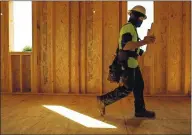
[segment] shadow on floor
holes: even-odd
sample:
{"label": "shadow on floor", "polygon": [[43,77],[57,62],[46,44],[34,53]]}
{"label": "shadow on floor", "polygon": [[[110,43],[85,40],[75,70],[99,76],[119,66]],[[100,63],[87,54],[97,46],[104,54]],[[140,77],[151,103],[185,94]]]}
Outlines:
{"label": "shadow on floor", "polygon": [[[119,117],[107,115],[108,116],[104,116],[103,119],[104,121],[118,126],[119,127],[126,127],[124,126],[129,127],[131,127],[136,128],[141,126],[139,125],[141,125],[143,121],[148,120],[150,120],[146,118],[135,118],[137,117],[127,118]],[[156,119],[149,119],[151,120],[155,120]]]}
{"label": "shadow on floor", "polygon": [[131,127],[129,126],[134,127],[136,128],[140,126],[141,124],[141,123],[146,119],[133,117],[129,119],[125,119],[125,125]]}
{"label": "shadow on floor", "polygon": [[148,120],[155,120],[155,118],[150,118],[152,119],[147,118],[143,118],[131,117],[133,118],[129,118],[125,119],[125,125],[131,127],[135,127],[135,128],[139,127],[142,123],[143,121]]}

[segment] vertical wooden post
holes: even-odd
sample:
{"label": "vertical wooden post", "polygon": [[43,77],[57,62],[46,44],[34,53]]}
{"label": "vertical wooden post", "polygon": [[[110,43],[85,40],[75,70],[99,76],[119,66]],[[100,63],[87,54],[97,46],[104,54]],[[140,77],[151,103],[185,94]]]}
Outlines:
{"label": "vertical wooden post", "polygon": [[70,2],[70,34],[69,32],[70,40],[70,58],[70,88],[72,93],[80,94],[78,93],[80,92],[79,89],[80,89],[79,84],[80,81],[79,76],[79,59],[80,61],[79,54],[80,50],[79,43],[80,38],[79,37],[79,6],[79,2]]}
{"label": "vertical wooden post", "polygon": [[22,68],[23,68],[22,65],[22,54],[18,55],[20,56],[20,92],[23,92],[23,78],[22,71],[23,73]]}
{"label": "vertical wooden post", "polygon": [[48,75],[49,73],[50,84],[51,82],[50,89],[49,87],[50,91],[48,92],[53,93],[54,91],[54,87],[53,82],[54,84],[53,75],[54,77],[53,71],[54,65],[53,58],[54,60],[53,47],[54,49],[53,40],[53,35],[54,37],[53,30],[54,32],[53,25],[53,13],[54,15],[53,10],[53,2],[49,1],[47,3],[47,30],[48,28],[47,33],[47,42],[49,50],[49,56],[50,54],[49,59],[50,59],[48,63],[50,68],[48,69],[50,69]]}
{"label": "vertical wooden post", "polygon": [[36,93],[38,88],[38,79],[39,77],[37,76],[38,66],[39,63],[37,62],[38,58],[37,55],[38,57],[38,49],[37,45],[38,45],[37,41],[38,43],[37,38],[38,34],[37,31],[38,27],[37,20],[38,22],[37,17],[37,10],[38,6],[37,3],[39,2],[32,1],[32,42],[33,40],[32,45],[32,66],[31,64],[32,69],[32,73],[31,78],[32,82],[31,86],[32,90],[31,91],[32,93]]}
{"label": "vertical wooden post", "polygon": [[83,94],[87,93],[86,92],[86,70],[87,72],[86,67],[86,46],[87,42],[85,41],[87,41],[86,30],[86,21],[87,23],[86,18],[87,20],[86,16],[87,12],[86,7],[86,3],[85,1],[81,1],[80,4],[80,12],[79,10],[80,14],[79,16],[80,18],[80,27],[79,25],[80,29],[80,40],[81,38],[80,43],[80,92]]}
{"label": "vertical wooden post", "polygon": [[12,58],[10,54],[9,55],[9,92],[13,92],[12,81],[13,81],[12,78],[12,59],[11,61]]}
{"label": "vertical wooden post", "polygon": [[1,19],[1,35],[0,33],[1,39],[1,49],[0,47],[1,51],[1,91],[4,92],[9,92],[11,91],[9,87],[10,79],[9,72],[9,68],[7,68],[7,64],[8,65],[10,64],[9,53],[9,1],[3,1],[1,4],[1,10],[2,14]]}
{"label": "vertical wooden post", "polygon": [[120,1],[119,4],[119,16],[120,18],[119,22],[120,20],[119,27],[120,29],[125,23],[126,25],[127,19],[127,1]]}
{"label": "vertical wooden post", "polygon": [[191,63],[190,59],[191,53],[190,54],[191,46],[191,24],[191,1],[184,1],[182,2],[183,6],[182,11],[183,21],[182,19],[183,25],[183,30],[182,34],[183,38],[182,43],[182,54],[183,52],[182,61],[182,90],[185,90],[182,92],[186,95],[191,93],[190,89],[191,87],[191,70]]}
{"label": "vertical wooden post", "polygon": [[[30,56],[29,54],[30,60],[30,70],[31,68],[30,72],[31,70],[30,74],[30,78],[31,76],[30,81],[30,83],[31,87],[30,85],[31,91],[30,92],[34,91],[32,89],[33,85],[32,87],[33,80],[32,82],[33,78],[33,65],[32,67],[33,63],[33,61],[32,52]],[[33,50],[32,49],[32,51],[33,51]]]}

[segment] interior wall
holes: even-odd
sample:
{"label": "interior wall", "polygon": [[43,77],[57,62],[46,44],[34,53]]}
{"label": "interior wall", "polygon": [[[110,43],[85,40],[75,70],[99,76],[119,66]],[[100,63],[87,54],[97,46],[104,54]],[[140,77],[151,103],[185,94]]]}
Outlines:
{"label": "interior wall", "polygon": [[36,82],[34,82],[38,91],[42,92],[71,93],[100,93],[107,92],[111,86],[107,80],[108,67],[113,58],[113,55],[117,46],[119,28],[121,24],[127,21],[121,17],[120,11],[123,10],[124,15],[126,15],[126,8],[124,2],[33,2],[34,23],[34,59],[38,64],[34,66],[34,71],[36,71]]}
{"label": "interior wall", "polygon": [[155,44],[149,45],[146,52],[145,56],[140,59],[142,70],[144,75],[145,85],[145,89],[147,93],[154,94],[188,94],[190,90],[190,75],[191,71],[190,62],[191,38],[190,40],[191,34],[191,19],[190,10],[191,6],[190,2],[154,2],[154,21],[153,28],[151,32],[155,34],[156,40]]}
{"label": "interior wall", "polygon": [[[85,2],[37,2],[33,1],[33,48],[32,57],[33,62],[32,69],[32,92],[53,93],[98,94],[105,93],[113,89],[118,85],[107,82],[108,67],[111,63],[117,46],[120,27],[126,22],[127,10],[127,6],[126,2],[93,2],[89,1]],[[165,2],[155,1],[154,4],[155,19],[152,31],[156,36],[157,40],[154,44],[148,46],[146,54],[142,57],[139,60],[145,83],[145,93],[153,95],[153,94],[160,95],[175,94],[180,95],[187,94],[190,90],[190,44],[191,30],[190,23],[191,18],[190,10],[191,6],[190,2]],[[9,91],[7,83],[9,83],[9,70],[4,67],[9,61],[8,49],[9,47],[8,32],[9,28],[5,26],[9,23],[8,14],[4,11],[8,11],[8,2],[1,2],[4,3],[3,9],[4,13],[1,23],[1,35],[2,51],[1,49],[2,63],[1,73],[2,79],[2,91]]]}

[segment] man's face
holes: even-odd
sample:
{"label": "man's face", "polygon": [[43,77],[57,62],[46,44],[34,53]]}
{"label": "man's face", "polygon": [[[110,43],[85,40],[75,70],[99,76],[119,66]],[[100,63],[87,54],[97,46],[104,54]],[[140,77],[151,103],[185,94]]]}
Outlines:
{"label": "man's face", "polygon": [[145,17],[138,17],[136,24],[136,27],[140,27],[142,25],[144,18]]}
{"label": "man's face", "polygon": [[142,25],[144,18],[145,20],[144,16],[140,16],[138,17],[137,15],[133,14],[131,14],[131,17],[134,21],[135,19],[135,25],[136,27],[140,27]]}

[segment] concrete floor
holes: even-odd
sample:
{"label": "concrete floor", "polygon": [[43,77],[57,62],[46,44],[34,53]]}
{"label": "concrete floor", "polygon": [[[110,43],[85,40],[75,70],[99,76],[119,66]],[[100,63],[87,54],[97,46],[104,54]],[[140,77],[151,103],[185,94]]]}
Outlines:
{"label": "concrete floor", "polygon": [[[191,134],[191,99],[188,97],[145,97],[146,107],[155,111],[157,116],[156,119],[149,119],[135,118],[133,105],[134,101],[133,97],[127,97],[107,107],[107,113],[105,117],[101,117],[96,109],[96,102],[95,97],[91,96],[59,96],[37,95],[10,95],[2,94],[1,97],[1,133],[4,134]],[[62,106],[100,121],[114,126],[117,128],[99,128],[87,127],[46,108],[42,105],[57,105]],[[82,121],[86,123],[89,121],[84,118]],[[79,118],[83,116],[78,116]]]}

